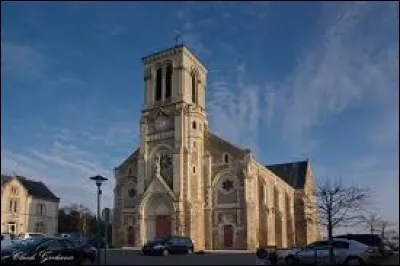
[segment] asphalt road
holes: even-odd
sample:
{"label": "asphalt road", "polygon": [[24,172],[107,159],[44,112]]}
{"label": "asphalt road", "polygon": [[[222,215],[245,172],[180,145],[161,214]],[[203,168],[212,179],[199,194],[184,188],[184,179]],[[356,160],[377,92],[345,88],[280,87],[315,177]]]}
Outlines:
{"label": "asphalt road", "polygon": [[[171,255],[166,257],[160,256],[142,256],[140,252],[136,250],[124,250],[108,250],[107,255],[107,265],[180,265],[212,265],[210,264],[219,265],[256,265],[256,258],[254,253],[213,253],[209,254]],[[375,261],[377,265],[399,265],[399,254],[392,255],[393,256]],[[102,265],[104,265],[104,260],[103,254],[102,259]]]}
{"label": "asphalt road", "polygon": [[109,250],[107,253],[107,265],[116,265],[114,264],[123,265],[209,265],[213,264],[222,265],[255,265],[255,254],[238,253],[220,254],[222,253],[202,254],[178,255],[170,255],[165,257],[161,256],[142,256],[140,252],[135,250]]}

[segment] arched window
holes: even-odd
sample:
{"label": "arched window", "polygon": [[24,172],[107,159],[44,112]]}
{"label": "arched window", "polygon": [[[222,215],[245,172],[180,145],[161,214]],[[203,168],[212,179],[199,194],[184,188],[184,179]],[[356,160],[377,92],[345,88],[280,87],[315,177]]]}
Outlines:
{"label": "arched window", "polygon": [[131,199],[135,198],[136,194],[136,190],[134,188],[130,188],[128,191],[128,195]]}
{"label": "arched window", "polygon": [[194,120],[192,123],[192,128],[195,129],[196,129],[196,122]]}
{"label": "arched window", "polygon": [[165,98],[167,98],[171,97],[172,89],[172,74],[173,70],[172,65],[170,62],[167,66],[166,70],[165,87],[166,91],[165,92]]}
{"label": "arched window", "polygon": [[227,163],[229,162],[229,158],[228,154],[224,154],[224,163],[228,164]]}
{"label": "arched window", "polygon": [[162,96],[162,69],[161,67],[157,69],[156,78],[155,95],[155,99],[156,101],[160,101]]}
{"label": "arched window", "polygon": [[193,173],[196,173],[196,168],[197,167],[193,166]]}
{"label": "arched window", "polygon": [[191,75],[192,77],[192,101],[193,103],[197,103],[197,76],[195,72],[193,71]]}

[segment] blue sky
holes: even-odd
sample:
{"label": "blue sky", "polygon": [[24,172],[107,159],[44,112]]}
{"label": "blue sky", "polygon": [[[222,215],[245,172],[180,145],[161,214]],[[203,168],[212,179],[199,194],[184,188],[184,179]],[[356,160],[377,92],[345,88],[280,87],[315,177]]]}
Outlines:
{"label": "blue sky", "polygon": [[238,145],[251,148],[259,160],[267,164],[310,158],[316,180],[341,176],[344,182],[372,188],[374,193],[374,207],[385,219],[398,221],[399,183],[399,104],[398,100],[399,72],[398,3],[394,2],[219,2],[64,2],[42,3],[2,2],[1,17],[1,168],[3,173],[16,172],[46,182],[62,199],[62,204],[80,201],[93,209],[95,187],[86,177],[99,173],[111,178],[105,186],[103,203],[111,208],[114,183],[112,170],[138,146],[138,121],[143,102],[143,68],[140,58],[148,54],[174,45],[176,33],[196,53],[209,70],[207,90],[207,106],[211,130]]}

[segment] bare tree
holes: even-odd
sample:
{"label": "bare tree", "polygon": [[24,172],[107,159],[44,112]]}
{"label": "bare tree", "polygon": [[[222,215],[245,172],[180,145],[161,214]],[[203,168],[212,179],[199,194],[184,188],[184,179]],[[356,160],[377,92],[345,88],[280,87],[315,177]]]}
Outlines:
{"label": "bare tree", "polygon": [[[315,194],[312,194],[305,197],[306,216],[309,221],[319,223],[326,228],[329,241],[331,242],[333,238],[333,231],[335,228],[352,225],[360,219],[360,210],[363,210],[369,196],[368,190],[367,189],[344,185],[339,181],[335,182],[327,181],[315,188]],[[330,262],[333,263],[333,248],[330,244]]]}
{"label": "bare tree", "polygon": [[390,228],[396,225],[394,224],[396,223],[389,221],[385,220],[381,220],[379,223],[380,231],[381,237],[384,238],[385,236],[386,229]]}
{"label": "bare tree", "polygon": [[372,212],[368,212],[365,214],[360,215],[360,221],[363,226],[367,228],[370,232],[370,234],[373,234],[378,231],[378,228],[381,224],[381,220],[378,214]]}

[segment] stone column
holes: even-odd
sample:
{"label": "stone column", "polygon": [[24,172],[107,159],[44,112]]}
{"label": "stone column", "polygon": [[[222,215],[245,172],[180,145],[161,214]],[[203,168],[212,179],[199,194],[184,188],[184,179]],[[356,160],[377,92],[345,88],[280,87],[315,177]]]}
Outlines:
{"label": "stone column", "polygon": [[245,193],[246,208],[247,228],[247,249],[250,250],[254,249],[258,246],[257,233],[257,228],[258,228],[257,224],[259,220],[257,219],[258,217],[255,199],[256,199],[256,194],[255,196],[256,188],[255,179],[253,175],[247,169],[244,174],[245,178],[245,189],[244,187]]}
{"label": "stone column", "polygon": [[184,85],[184,80],[185,70],[184,66],[179,66],[175,68],[174,69],[173,75],[175,76],[175,82],[173,86],[175,89],[176,87],[176,100],[182,100]]}
{"label": "stone column", "polygon": [[292,196],[291,198],[290,196],[290,201],[289,205],[290,211],[290,223],[289,225],[291,229],[292,238],[291,241],[293,243],[289,243],[293,246],[297,245],[296,244],[296,239],[295,224],[294,207],[294,196]]}
{"label": "stone column", "polygon": [[146,233],[147,233],[146,229],[145,218],[143,214],[139,214],[138,217],[139,223],[138,232],[139,230],[138,241],[136,243],[141,246],[143,246],[147,240],[146,239]]}
{"label": "stone column", "polygon": [[185,192],[184,189],[184,184],[185,182],[184,177],[186,176],[184,172],[184,155],[183,148],[184,146],[182,142],[183,137],[183,111],[180,105],[175,112],[174,123],[175,133],[174,131],[175,139],[174,147],[173,162],[174,160],[173,169],[173,191],[179,196],[179,200],[182,201],[185,199],[183,197]]}
{"label": "stone column", "polygon": [[286,200],[285,193],[284,191],[281,191],[280,195],[280,199],[279,203],[280,205],[279,207],[281,215],[282,227],[282,245],[285,249],[286,248],[288,244],[287,225],[286,205]]}
{"label": "stone column", "polygon": [[267,233],[268,238],[267,242],[269,246],[273,246],[276,245],[275,236],[275,211],[274,186],[271,182],[267,184],[268,188],[267,199],[267,209],[268,207],[267,215],[267,219],[268,235]]}
{"label": "stone column", "polygon": [[176,148],[173,154],[173,190],[176,195],[178,195],[179,201],[183,201],[183,188],[182,184],[183,180],[179,177],[181,177],[183,172],[182,169],[182,161],[181,150],[180,148]]}
{"label": "stone column", "polygon": [[205,222],[204,226],[205,232],[204,231],[205,244],[205,248],[209,250],[213,249],[213,235],[212,210],[213,206],[212,202],[213,198],[213,193],[211,184],[212,176],[212,159],[210,155],[209,154],[205,156],[205,174],[204,172],[205,180],[204,178],[205,186],[205,201],[204,199],[205,207]]}
{"label": "stone column", "polygon": [[148,150],[147,143],[147,130],[148,132],[147,119],[144,117],[141,118],[140,129],[140,143],[138,163],[138,175],[137,182],[138,180],[137,189],[137,193],[140,194],[144,193],[145,186],[145,182],[148,178],[147,173],[147,148]]}
{"label": "stone column", "polygon": [[155,74],[153,69],[152,68],[149,72],[149,76],[145,77],[145,89],[146,101],[146,108],[150,108],[153,107],[154,103],[154,96],[155,98],[154,89],[154,85],[153,87],[154,81]]}

